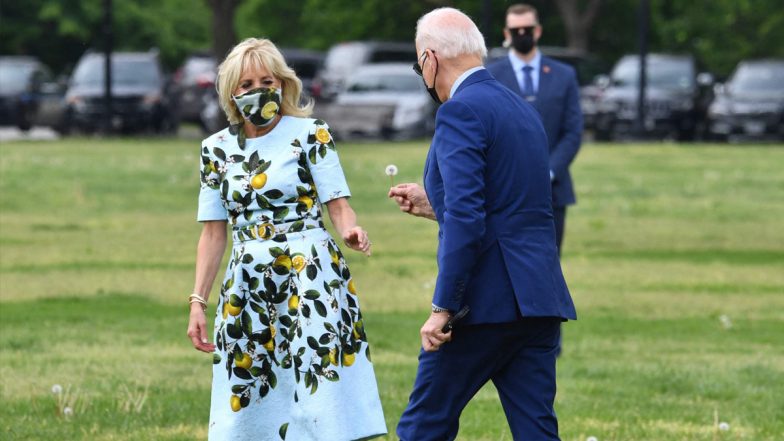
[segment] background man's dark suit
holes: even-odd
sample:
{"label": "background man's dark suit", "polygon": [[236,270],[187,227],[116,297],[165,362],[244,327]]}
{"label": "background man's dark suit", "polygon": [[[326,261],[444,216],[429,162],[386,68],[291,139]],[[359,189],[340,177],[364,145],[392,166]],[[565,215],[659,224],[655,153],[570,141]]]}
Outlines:
{"label": "background man's dark suit", "polygon": [[[572,67],[554,60],[548,57],[542,56],[539,74],[539,83],[535,99],[531,103],[541,116],[548,140],[550,156],[549,161],[550,169],[554,176],[552,183],[553,212],[556,231],[556,241],[560,252],[564,229],[566,206],[575,204],[576,200],[569,168],[580,147],[583,128],[583,123],[579,100],[579,88],[575,72]],[[519,95],[523,96],[516,75],[507,56],[488,65],[487,69],[500,83]]]}

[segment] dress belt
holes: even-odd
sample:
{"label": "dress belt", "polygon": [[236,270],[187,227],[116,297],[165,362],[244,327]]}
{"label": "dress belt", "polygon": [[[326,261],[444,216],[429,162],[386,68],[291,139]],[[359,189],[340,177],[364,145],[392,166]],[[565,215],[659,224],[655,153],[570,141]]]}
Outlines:
{"label": "dress belt", "polygon": [[277,236],[320,228],[324,229],[324,225],[321,219],[304,218],[286,222],[267,222],[256,224],[234,229],[232,233],[232,237],[235,242],[244,242],[254,240],[263,241],[272,239]]}

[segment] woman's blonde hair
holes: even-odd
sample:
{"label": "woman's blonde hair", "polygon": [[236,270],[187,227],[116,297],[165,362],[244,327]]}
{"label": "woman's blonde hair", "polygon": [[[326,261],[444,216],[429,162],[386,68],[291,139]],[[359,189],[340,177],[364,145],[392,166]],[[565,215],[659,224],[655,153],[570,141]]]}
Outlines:
{"label": "woman's blonde hair", "polygon": [[216,87],[218,92],[220,104],[231,124],[238,124],[244,122],[244,119],[232,98],[233,92],[238,85],[242,74],[246,69],[263,66],[276,78],[281,81],[282,92],[281,113],[283,115],[306,117],[312,113],[313,105],[312,100],[303,105],[300,104],[302,89],[302,83],[294,71],[287,65],[283,56],[274,44],[267,39],[248,38],[236,45],[227,56],[218,68]]}

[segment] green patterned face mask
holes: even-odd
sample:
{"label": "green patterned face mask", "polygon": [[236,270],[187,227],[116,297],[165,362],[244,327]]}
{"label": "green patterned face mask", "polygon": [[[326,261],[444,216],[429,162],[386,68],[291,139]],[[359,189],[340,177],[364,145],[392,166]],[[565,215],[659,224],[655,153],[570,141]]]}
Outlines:
{"label": "green patterned face mask", "polygon": [[271,124],[280,111],[280,105],[282,98],[282,88],[257,88],[249,91],[241,95],[232,97],[240,112],[246,120],[258,127],[264,127]]}

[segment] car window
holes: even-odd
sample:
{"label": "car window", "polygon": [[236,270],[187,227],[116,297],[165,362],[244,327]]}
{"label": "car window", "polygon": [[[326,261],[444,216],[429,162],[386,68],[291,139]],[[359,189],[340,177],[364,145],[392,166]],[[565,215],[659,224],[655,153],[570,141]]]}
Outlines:
{"label": "car window", "polygon": [[203,74],[212,72],[216,70],[216,65],[215,61],[209,58],[192,58],[187,61],[183,68],[183,82],[192,83],[196,82],[197,77]]}
{"label": "car window", "polygon": [[8,63],[4,62],[0,64],[0,78],[3,78],[0,82],[0,92],[4,94],[11,94],[20,93],[26,90],[30,84],[30,75],[34,68],[33,64],[21,63]]}
{"label": "car window", "polygon": [[287,60],[287,64],[294,70],[297,76],[301,79],[309,79],[315,77],[319,66],[319,62],[315,60],[301,60],[291,59]]}
{"label": "car window", "polygon": [[[114,58],[112,61],[112,85],[132,86],[139,85],[158,85],[162,79],[158,68],[155,62],[151,59],[120,59]],[[103,84],[104,78],[104,61],[102,57],[91,57],[80,63],[74,74],[74,83],[80,85],[90,85]]]}
{"label": "car window", "polygon": [[730,84],[732,89],[738,91],[784,91],[784,63],[778,64],[760,64],[759,65],[749,64],[741,65],[731,79]]}
{"label": "car window", "polygon": [[370,57],[369,62],[373,63],[388,62],[412,62],[416,61],[415,52],[413,51],[388,50],[380,49],[372,52]]}
{"label": "car window", "polygon": [[366,74],[364,75],[357,75],[350,80],[347,90],[351,92],[359,93],[372,92],[407,92],[418,91],[423,87],[420,79],[415,75],[391,74]]}
{"label": "car window", "polygon": [[[693,88],[695,83],[695,73],[692,64],[686,60],[664,60],[658,59],[654,61],[649,60],[647,64],[646,75],[647,86],[679,90],[687,90]],[[622,87],[637,87],[639,80],[639,60],[634,58],[628,58],[620,61],[613,71],[611,77],[614,85]]]}
{"label": "car window", "polygon": [[325,69],[332,71],[347,71],[363,63],[363,59],[366,53],[365,47],[358,45],[347,45],[337,45],[330,49],[325,60]]}

